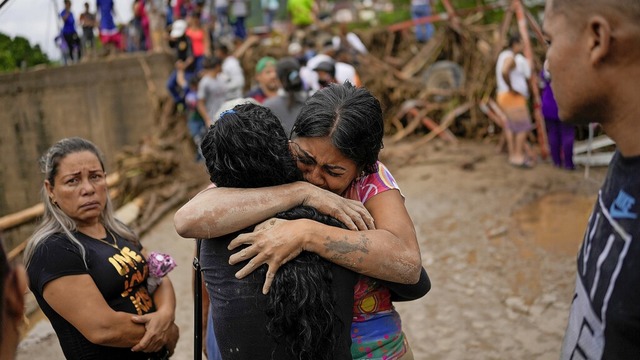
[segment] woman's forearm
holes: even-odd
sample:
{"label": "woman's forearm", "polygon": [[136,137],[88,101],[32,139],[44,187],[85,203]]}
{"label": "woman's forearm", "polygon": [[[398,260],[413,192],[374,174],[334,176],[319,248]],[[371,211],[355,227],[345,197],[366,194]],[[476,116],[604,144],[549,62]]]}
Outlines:
{"label": "woman's forearm", "polygon": [[226,235],[263,221],[273,216],[279,212],[284,211],[301,204],[303,200],[301,192],[305,183],[297,182],[290,184],[272,187],[252,189],[224,188],[210,188],[199,193],[177,211],[174,217],[174,225],[179,235],[186,238],[211,238]]}
{"label": "woman's forearm", "polygon": [[131,321],[131,314],[124,312],[114,312],[106,318],[101,317],[104,321],[100,321],[96,324],[88,328],[82,328],[78,330],[91,342],[95,344],[105,346],[129,348],[132,347],[140,341],[146,332],[144,325],[136,324]]}
{"label": "woman's forearm", "polygon": [[153,295],[154,302],[156,306],[156,311],[161,312],[170,316],[172,323],[175,319],[176,301],[175,292],[171,282],[168,276],[165,276]]}
{"label": "woman's forearm", "polygon": [[330,261],[358,273],[383,280],[406,284],[414,284],[419,281],[422,268],[419,252],[404,245],[403,241],[387,230],[352,231],[320,224],[309,220],[305,227],[303,242],[303,250],[313,252]]}
{"label": "woman's forearm", "polygon": [[145,335],[145,325],[136,324],[131,321],[132,314],[113,310],[107,303],[92,279],[88,274],[77,275],[63,276],[48,283],[43,291],[43,296],[46,302],[62,317],[72,325],[85,337],[91,342],[99,345],[119,347],[132,347]]}

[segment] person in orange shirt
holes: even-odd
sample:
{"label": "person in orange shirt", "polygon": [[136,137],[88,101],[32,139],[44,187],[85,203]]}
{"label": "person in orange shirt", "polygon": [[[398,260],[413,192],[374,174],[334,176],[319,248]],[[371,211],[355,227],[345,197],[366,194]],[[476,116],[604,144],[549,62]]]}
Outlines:
{"label": "person in orange shirt", "polygon": [[201,14],[194,11],[188,18],[188,26],[185,33],[187,37],[191,40],[193,55],[194,56],[195,70],[196,74],[200,72],[202,69],[204,58],[211,55],[211,50],[209,37],[201,22]]}

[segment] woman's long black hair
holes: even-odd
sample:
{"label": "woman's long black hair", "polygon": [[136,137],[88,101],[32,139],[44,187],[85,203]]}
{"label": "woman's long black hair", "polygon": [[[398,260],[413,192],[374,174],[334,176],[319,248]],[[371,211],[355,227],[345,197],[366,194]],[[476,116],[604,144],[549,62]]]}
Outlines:
{"label": "woman's long black hair", "polygon": [[[212,182],[221,187],[253,188],[279,185],[303,179],[290,153],[287,136],[279,120],[268,108],[253,104],[243,104],[223,113],[218,121],[212,125],[203,140],[201,147]],[[344,325],[337,317],[335,311],[335,300],[331,285],[333,280],[329,263],[313,253],[305,252],[282,266],[277,272],[268,295],[266,313],[268,318],[267,331],[276,343],[282,344],[295,359],[331,359]],[[286,219],[308,218],[331,225],[345,227],[342,223],[309,207],[298,207],[281,213],[276,216]]]}

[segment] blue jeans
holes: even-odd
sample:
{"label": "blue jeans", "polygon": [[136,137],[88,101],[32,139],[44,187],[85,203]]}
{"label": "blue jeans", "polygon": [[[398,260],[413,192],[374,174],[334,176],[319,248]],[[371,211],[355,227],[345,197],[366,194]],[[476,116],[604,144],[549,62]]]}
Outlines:
{"label": "blue jeans", "polygon": [[188,128],[191,135],[194,143],[197,149],[196,161],[204,160],[201,150],[201,144],[204,137],[207,131],[206,127],[203,120],[199,118],[193,118],[189,117],[187,124]]}
{"label": "blue jeans", "polygon": [[194,65],[195,69],[194,73],[198,75],[203,68],[203,67],[205,56],[203,55],[199,56],[195,56],[194,59]]}
{"label": "blue jeans", "polygon": [[[416,25],[415,29],[417,41],[422,42],[426,42],[432,37],[435,30],[432,23],[427,23],[425,24]],[[429,5],[415,5],[417,6],[412,6],[411,11],[412,19],[415,20],[422,17],[431,16],[431,9]]]}
{"label": "blue jeans", "polygon": [[247,35],[245,24],[245,17],[237,16],[233,25],[234,25],[234,34],[237,38],[242,40],[246,39]]}
{"label": "blue jeans", "polygon": [[219,27],[218,31],[218,35],[220,36],[225,35],[229,32],[229,15],[228,8],[227,6],[223,6],[221,7],[216,7],[216,11],[217,25]]}
{"label": "blue jeans", "polygon": [[263,20],[264,24],[269,32],[272,30],[273,22],[275,18],[277,11],[278,10],[264,10],[263,15]]}
{"label": "blue jeans", "polygon": [[208,360],[222,360],[222,358],[215,336],[214,328],[212,318],[212,307],[210,304],[209,309],[209,315],[207,321],[207,337],[205,340],[206,347],[208,356]]}
{"label": "blue jeans", "polygon": [[173,99],[175,104],[184,103],[184,96],[188,87],[189,82],[194,75],[194,73],[189,71],[185,71],[185,81],[186,83],[184,87],[179,87],[177,80],[177,72],[175,69],[171,74],[166,84],[167,88],[171,95]]}

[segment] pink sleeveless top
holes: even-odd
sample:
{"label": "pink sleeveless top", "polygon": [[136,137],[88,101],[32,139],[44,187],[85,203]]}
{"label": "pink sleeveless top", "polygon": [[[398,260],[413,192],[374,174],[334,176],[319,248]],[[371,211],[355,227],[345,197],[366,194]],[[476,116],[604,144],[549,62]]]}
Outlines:
{"label": "pink sleeveless top", "polygon": [[204,46],[204,39],[205,33],[202,29],[194,30],[190,28],[186,30],[186,35],[191,39],[192,45],[193,55],[196,57],[203,56],[205,52]]}

